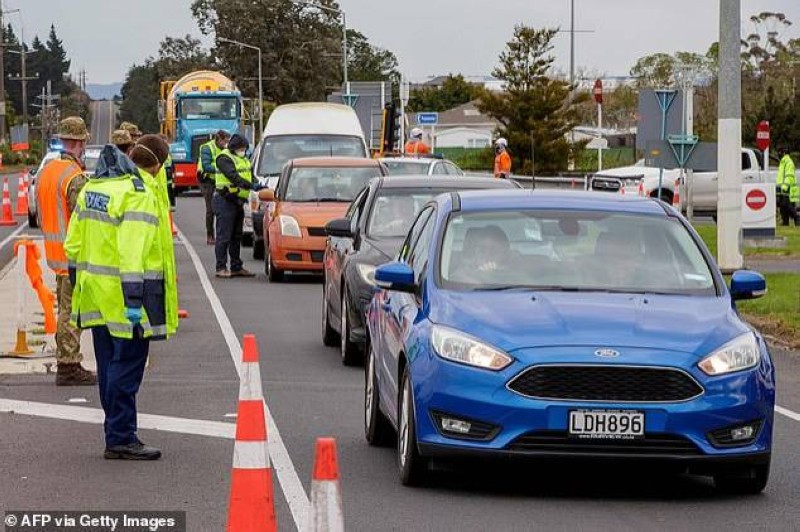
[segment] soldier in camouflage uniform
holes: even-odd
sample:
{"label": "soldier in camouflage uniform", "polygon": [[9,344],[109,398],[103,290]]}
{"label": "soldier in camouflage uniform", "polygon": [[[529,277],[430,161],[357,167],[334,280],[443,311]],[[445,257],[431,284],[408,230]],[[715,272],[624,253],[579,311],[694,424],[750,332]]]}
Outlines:
{"label": "soldier in camouflage uniform", "polygon": [[129,131],[124,129],[118,129],[113,132],[111,138],[111,143],[117,146],[119,150],[128,155],[128,153],[135,143]]}
{"label": "soldier in camouflage uniform", "polygon": [[[69,324],[72,307],[72,296],[73,288],[68,275],[56,272],[58,310],[56,340],[56,349],[57,369],[56,382],[57,386],[94,385],[97,379],[93,373],[83,368],[81,364],[83,357],[80,351],[80,339],[81,331]],[[53,161],[42,169],[37,188],[37,194],[42,192],[45,179],[54,172],[63,174],[63,161],[71,161],[81,170],[70,181],[65,193],[68,212],[66,216],[68,220],[76,205],[79,193],[88,180],[83,159],[85,145],[89,138],[85,122],[79,117],[68,117],[60,122],[58,135],[64,147],[59,161]],[[46,203],[53,204],[60,200],[56,198],[39,198],[39,216],[54,216],[53,209],[41,209]],[[53,168],[47,169],[52,164]]]}
{"label": "soldier in camouflage uniform", "polygon": [[139,130],[138,125],[126,121],[120,125],[120,129],[127,131],[130,135],[134,143],[140,138],[142,137],[143,133]]}

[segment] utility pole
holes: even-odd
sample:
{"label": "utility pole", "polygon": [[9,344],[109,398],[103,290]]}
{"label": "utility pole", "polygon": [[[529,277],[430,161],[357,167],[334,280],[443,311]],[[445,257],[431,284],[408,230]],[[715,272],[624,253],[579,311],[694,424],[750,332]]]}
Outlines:
{"label": "utility pole", "polygon": [[39,78],[38,72],[35,76],[27,76],[26,63],[26,56],[35,52],[32,50],[25,51],[24,28],[21,28],[21,44],[20,51],[9,50],[10,53],[20,54],[21,60],[21,74],[8,78],[12,81],[16,81],[21,82],[22,94],[22,104],[23,124],[28,124],[28,112],[27,89],[27,82],[35,80]]}
{"label": "utility pole", "polygon": [[6,11],[2,11],[2,2],[0,2],[0,144],[6,144],[6,132],[7,128],[6,119],[5,82],[5,75],[4,52],[6,44],[4,36],[5,28],[3,18],[4,14],[19,13],[18,9]]}
{"label": "utility pole", "polygon": [[723,271],[729,272],[742,268],[743,258],[740,250],[742,185],[741,166],[741,63],[740,55],[741,43],[741,0],[720,0],[719,71],[718,101],[719,105],[718,136],[718,204],[717,208],[718,264]]}

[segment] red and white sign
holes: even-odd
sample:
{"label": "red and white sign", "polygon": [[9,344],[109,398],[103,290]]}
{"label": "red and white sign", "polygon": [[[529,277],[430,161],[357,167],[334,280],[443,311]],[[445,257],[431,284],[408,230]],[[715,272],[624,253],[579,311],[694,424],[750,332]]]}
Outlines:
{"label": "red and white sign", "polygon": [[756,138],[756,145],[760,151],[765,151],[770,148],[771,138],[770,126],[768,121],[762,121],[757,125]]}
{"label": "red and white sign", "polygon": [[753,189],[746,193],[745,200],[746,206],[750,209],[756,211],[760,211],[766,206],[767,202],[767,196],[763,190],[759,189]]}
{"label": "red and white sign", "polygon": [[595,102],[599,105],[603,105],[603,85],[601,79],[596,79],[593,90],[593,94]]}

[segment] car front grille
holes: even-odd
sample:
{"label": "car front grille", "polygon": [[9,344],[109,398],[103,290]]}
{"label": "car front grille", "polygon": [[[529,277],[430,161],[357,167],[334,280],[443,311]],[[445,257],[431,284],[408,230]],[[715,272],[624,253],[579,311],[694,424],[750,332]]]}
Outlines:
{"label": "car front grille", "polygon": [[696,445],[686,438],[682,436],[670,434],[647,434],[643,439],[587,439],[570,437],[565,431],[535,431],[523,435],[515,440],[508,446],[509,450],[521,452],[548,452],[570,454],[577,454],[584,453],[617,455],[622,454],[653,455],[696,455],[701,453]]}
{"label": "car front grille", "polygon": [[701,386],[690,376],[684,372],[676,369],[665,368],[626,366],[564,365],[543,365],[529,368],[510,381],[508,385],[509,389],[527,397],[542,399],[584,401],[629,402],[677,402],[689,400],[703,393]]}
{"label": "car front grille", "polygon": [[326,237],[327,235],[325,231],[324,227],[308,227],[307,230],[309,236],[314,237]]}

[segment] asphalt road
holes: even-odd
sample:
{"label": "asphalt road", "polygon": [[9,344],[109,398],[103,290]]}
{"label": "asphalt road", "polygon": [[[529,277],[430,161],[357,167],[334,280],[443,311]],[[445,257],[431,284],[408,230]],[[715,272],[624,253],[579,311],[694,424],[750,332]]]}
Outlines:
{"label": "asphalt road", "polygon": [[[15,226],[0,226],[0,270],[9,261],[12,255],[13,235],[28,232],[32,232],[26,227],[22,227],[27,224],[27,216],[14,216],[14,219],[19,223]],[[2,187],[2,182],[7,178],[8,180],[9,192],[12,204],[12,211],[15,212],[17,207],[17,198],[19,173],[13,173],[0,176],[0,194]]]}
{"label": "asphalt road", "polygon": [[[309,492],[315,437],[331,435],[337,438],[347,530],[630,530],[749,529],[796,530],[800,519],[797,497],[800,488],[800,422],[777,414],[771,485],[763,495],[750,497],[717,496],[708,479],[672,475],[619,463],[598,467],[536,463],[526,467],[465,464],[456,469],[437,471],[428,488],[402,488],[396,476],[393,450],[368,447],[362,435],[363,370],[342,367],[336,351],[322,346],[319,333],[321,285],[315,278],[299,278],[277,285],[267,283],[260,263],[248,260],[247,267],[260,273],[256,280],[210,280],[237,335],[256,332],[260,343],[262,375],[266,400],[304,491]],[[0,510],[21,508],[187,510],[191,530],[221,530],[224,522],[233,441],[143,429],[141,438],[162,448],[166,454],[160,463],[120,463],[101,460],[101,426],[0,412]],[[192,313],[173,342],[153,345],[150,366],[140,396],[140,412],[220,422],[236,409],[237,379],[226,342],[184,245],[177,247],[182,305]],[[0,398],[64,405],[70,398],[85,397],[89,402],[78,407],[98,407],[95,389],[55,389],[51,377],[0,377]],[[208,275],[213,273],[213,250],[205,244],[202,199],[183,197],[178,202],[177,223],[197,251]],[[779,403],[784,407],[800,413],[800,353],[777,353]],[[294,522],[284,490],[292,491],[283,478],[275,481],[277,511],[280,528],[293,529]]]}
{"label": "asphalt road", "polygon": [[112,100],[100,100],[91,102],[92,122],[90,128],[90,133],[91,137],[90,144],[103,145],[110,142],[110,137],[116,125],[116,116],[117,108],[116,103]]}

